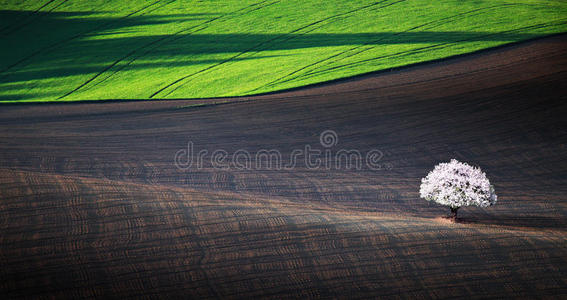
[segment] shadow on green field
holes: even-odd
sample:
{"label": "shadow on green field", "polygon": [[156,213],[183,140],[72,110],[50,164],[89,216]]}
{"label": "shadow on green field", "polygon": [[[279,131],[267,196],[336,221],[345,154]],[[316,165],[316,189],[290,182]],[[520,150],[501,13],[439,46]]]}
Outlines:
{"label": "shadow on green field", "polygon": [[[101,12],[94,13],[76,12],[27,12],[2,10],[0,14],[0,36],[5,46],[0,49],[0,84],[9,89],[16,84],[31,83],[36,80],[91,74],[78,88],[70,87],[68,95],[105,73],[105,80],[127,67],[131,70],[198,65],[211,65],[232,61],[256,59],[288,55],[277,53],[266,55],[265,51],[292,50],[318,47],[402,44],[444,44],[475,41],[515,41],[533,38],[538,35],[518,32],[498,33],[478,32],[388,32],[331,34],[311,33],[304,31],[276,34],[244,33],[206,34],[207,23],[219,17],[219,15],[197,14],[149,15],[114,17],[103,16]],[[167,29],[152,30],[162,25],[168,25]]]}

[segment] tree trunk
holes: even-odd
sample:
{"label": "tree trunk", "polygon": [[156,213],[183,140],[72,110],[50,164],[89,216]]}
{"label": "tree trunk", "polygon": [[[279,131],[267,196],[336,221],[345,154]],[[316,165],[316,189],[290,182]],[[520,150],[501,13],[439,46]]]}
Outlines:
{"label": "tree trunk", "polygon": [[454,207],[449,208],[451,209],[451,216],[454,222],[455,221],[457,220],[457,214],[459,207],[453,208]]}

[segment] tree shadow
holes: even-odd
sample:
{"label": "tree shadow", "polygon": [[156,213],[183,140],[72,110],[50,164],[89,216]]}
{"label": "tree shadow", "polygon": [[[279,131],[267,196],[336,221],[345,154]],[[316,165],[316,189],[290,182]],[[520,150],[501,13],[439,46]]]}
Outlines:
{"label": "tree shadow", "polygon": [[508,227],[516,227],[540,229],[567,229],[567,219],[562,217],[531,216],[521,215],[498,215],[473,215],[459,218],[456,223],[471,224],[477,224]]}

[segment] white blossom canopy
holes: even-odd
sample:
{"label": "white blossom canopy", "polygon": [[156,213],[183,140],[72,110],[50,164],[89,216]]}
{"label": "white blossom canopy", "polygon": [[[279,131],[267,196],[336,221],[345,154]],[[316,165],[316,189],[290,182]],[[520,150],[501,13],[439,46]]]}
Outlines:
{"label": "white blossom canopy", "polygon": [[450,162],[438,164],[422,181],[420,188],[420,194],[421,198],[454,208],[473,205],[482,207],[486,207],[496,204],[497,197],[492,186],[484,173],[480,169],[458,161],[453,158]]}

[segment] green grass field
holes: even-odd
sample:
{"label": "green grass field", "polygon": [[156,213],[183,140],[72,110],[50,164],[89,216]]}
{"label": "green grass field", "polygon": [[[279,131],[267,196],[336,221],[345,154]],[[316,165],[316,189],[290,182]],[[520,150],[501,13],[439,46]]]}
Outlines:
{"label": "green grass field", "polygon": [[98,99],[139,99],[198,98],[247,95],[287,89],[415,63],[438,59],[545,35],[567,31],[567,1],[525,0],[516,1],[408,0],[372,1],[335,0],[331,1],[292,0],[176,1],[128,1],[122,0],[90,1],[57,0],[33,1],[0,1],[0,102],[93,100]]}

